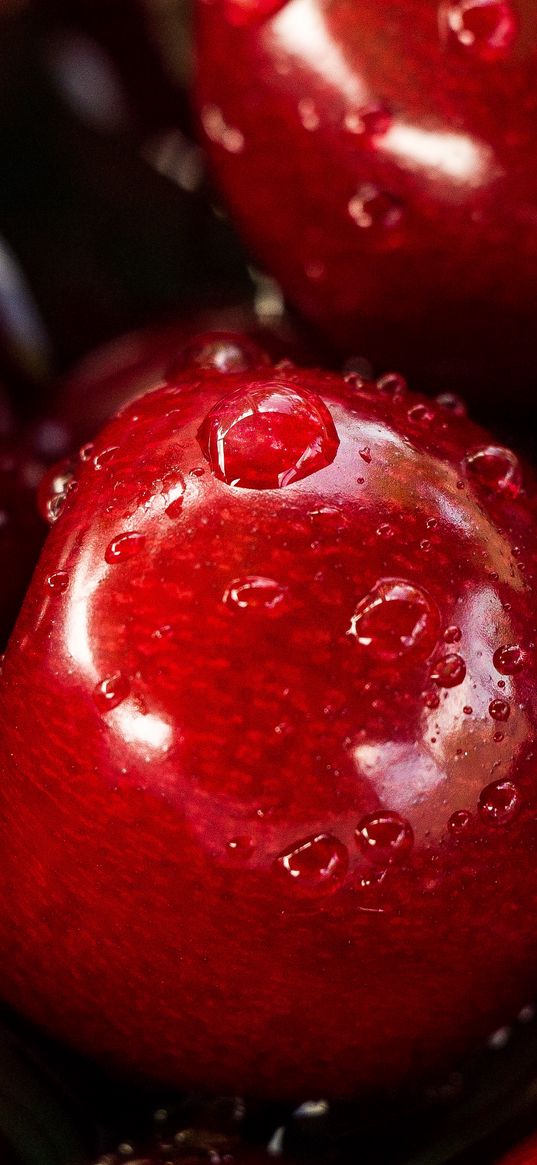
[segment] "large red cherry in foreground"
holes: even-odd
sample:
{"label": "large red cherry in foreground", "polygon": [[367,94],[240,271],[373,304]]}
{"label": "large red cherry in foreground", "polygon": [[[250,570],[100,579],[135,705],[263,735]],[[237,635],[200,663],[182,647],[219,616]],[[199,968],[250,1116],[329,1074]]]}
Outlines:
{"label": "large red cherry in foreground", "polygon": [[90,1053],[173,1082],[217,1091],[296,1096],[345,1095],[399,1085],[455,1060],[527,1002],[537,975],[535,777],[537,524],[535,489],[527,468],[466,418],[409,393],[396,375],[371,384],[321,373],[271,367],[227,376],[200,369],[130,404],[83,453],[77,489],[69,494],[46,545],[6,657],[0,692],[0,893],[1,993],[27,1014]]}
{"label": "large red cherry in foreground", "polygon": [[198,98],[203,132],[220,185],[251,246],[297,306],[344,349],[412,371],[426,389],[452,387],[454,380],[489,401],[494,387],[525,390],[535,408],[537,293],[537,8],[532,0],[396,0],[388,6],[370,0],[198,0]]}

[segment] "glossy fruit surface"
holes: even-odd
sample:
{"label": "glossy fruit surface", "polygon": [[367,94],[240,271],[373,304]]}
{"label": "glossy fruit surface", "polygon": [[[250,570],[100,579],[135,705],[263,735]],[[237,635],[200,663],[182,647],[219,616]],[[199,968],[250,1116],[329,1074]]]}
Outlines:
{"label": "glossy fruit surface", "polygon": [[531,996],[537,965],[533,904],[537,890],[535,741],[537,529],[535,486],[527,468],[462,415],[407,392],[401,377],[384,377],[378,384],[285,366],[231,374],[191,369],[128,406],[82,454],[76,479],[49,537],[5,660],[0,697],[1,842],[0,943],[11,952],[0,971],[0,992],[34,1019],[103,1060],[204,1090],[287,1096],[344,1096],[396,1087],[452,1062],[513,1015]]}
{"label": "glossy fruit surface", "polygon": [[535,408],[537,267],[537,10],[532,0],[395,0],[388,8],[369,0],[249,0],[198,0],[198,99],[202,131],[218,180],[240,227],[263,264],[277,277],[292,302],[347,353],[358,351],[383,366],[393,363],[430,391],[458,385],[488,403],[493,389],[517,393]]}

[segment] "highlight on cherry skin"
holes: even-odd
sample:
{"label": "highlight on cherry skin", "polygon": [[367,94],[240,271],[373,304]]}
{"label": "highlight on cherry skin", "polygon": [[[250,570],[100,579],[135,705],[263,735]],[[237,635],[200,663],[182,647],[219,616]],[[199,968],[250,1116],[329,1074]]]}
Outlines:
{"label": "highlight on cherry skin", "polygon": [[367,0],[197,0],[197,98],[201,135],[222,194],[258,261],[277,278],[289,300],[345,353],[358,345],[380,368],[392,363],[414,377],[427,392],[456,385],[488,406],[492,396],[502,402],[506,381],[524,409],[534,407],[537,219],[537,8],[532,0],[398,0],[386,6]]}
{"label": "highlight on cherry skin", "polygon": [[183,367],[172,381],[130,403],[80,455],[56,517],[5,658],[0,690],[0,943],[11,952],[0,968],[0,994],[36,1021],[100,1060],[181,1086],[263,1096],[353,1096],[405,1087],[455,1063],[530,1000],[537,967],[533,904],[537,887],[537,785],[535,776],[537,495],[530,468],[466,417],[461,401],[416,397],[394,373],[375,382],[296,368],[288,363],[233,372]]}

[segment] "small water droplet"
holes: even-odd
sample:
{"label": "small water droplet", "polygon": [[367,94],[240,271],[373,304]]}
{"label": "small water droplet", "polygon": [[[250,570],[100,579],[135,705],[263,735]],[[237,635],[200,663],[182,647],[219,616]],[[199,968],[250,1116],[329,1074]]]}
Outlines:
{"label": "small water droplet", "polygon": [[224,12],[226,20],[234,27],[247,28],[260,24],[271,18],[283,7],[287,0],[224,0]]}
{"label": "small water droplet", "polygon": [[493,663],[496,670],[502,675],[511,675],[516,674],[523,670],[526,662],[526,654],[519,645],[502,645],[494,652],[493,659]]}
{"label": "small water droplet", "polygon": [[105,551],[105,558],[106,562],[112,565],[126,561],[139,553],[145,544],[145,536],[136,532],[128,532],[118,536],[111,541]]}
{"label": "small water droplet", "polygon": [[374,236],[391,235],[398,236],[398,230],[403,222],[404,215],[403,204],[399,198],[370,184],[366,184],[360,188],[354,196],[349,200],[348,211],[351,217],[358,227]]}
{"label": "small water droplet", "polygon": [[412,828],[408,822],[395,812],[379,810],[364,817],[360,822],[356,830],[357,843],[364,854],[373,861],[383,866],[404,858],[412,848],[414,840]]}
{"label": "small water droplet", "polygon": [[453,813],[449,819],[448,824],[448,829],[453,835],[458,836],[466,832],[471,824],[472,820],[472,816],[470,812],[463,809]]}
{"label": "small water droplet", "polygon": [[387,395],[397,398],[405,394],[408,388],[406,380],[402,375],[396,372],[389,372],[378,378],[376,382],[378,390]]}
{"label": "small water droplet", "polygon": [[243,134],[237,127],[230,126],[226,121],[222,111],[218,106],[211,104],[204,106],[201,111],[201,122],[208,138],[231,154],[240,154],[244,148],[245,142]]}
{"label": "small water droplet", "polygon": [[506,447],[489,445],[480,447],[468,453],[465,458],[463,464],[468,476],[476,482],[489,493],[513,499],[519,494],[522,484],[522,476],[519,461],[515,454]]}
{"label": "small water droplet", "polygon": [[473,714],[473,710],[472,706],[468,705],[463,706],[463,714],[469,716]]}
{"label": "small water droplet", "polygon": [[47,579],[47,584],[50,590],[55,594],[60,595],[65,593],[68,587],[69,581],[68,573],[64,571],[59,571],[51,574]]}
{"label": "small water droplet", "polygon": [[243,578],[234,580],[225,591],[223,597],[223,602],[231,608],[239,610],[274,612],[280,613],[286,594],[286,589],[273,579],[261,576],[247,576]]}
{"label": "small water droplet", "polygon": [[38,500],[38,508],[41,515],[50,525],[54,524],[60,516],[69,495],[76,487],[73,462],[69,459],[64,459],[50,469],[44,476],[39,484],[37,496]]}
{"label": "small water droplet", "polygon": [[455,653],[451,653],[437,659],[431,674],[431,679],[440,686],[446,688],[451,688],[457,686],[462,683],[466,675],[466,665],[461,656]]}
{"label": "small water droplet", "polygon": [[238,861],[248,860],[252,855],[254,846],[251,838],[243,835],[235,837],[228,841],[227,846],[228,855]]}
{"label": "small water droplet", "polygon": [[349,110],[344,118],[344,126],[347,131],[353,134],[365,136],[369,138],[383,136],[391,126],[393,119],[391,112],[384,106],[380,104],[370,104],[354,110]]}
{"label": "small water droplet", "polygon": [[119,446],[112,446],[103,450],[93,458],[93,463],[96,470],[100,470],[106,466],[113,464],[119,452]]}
{"label": "small water droplet", "polygon": [[467,416],[467,408],[465,403],[458,395],[447,392],[436,396],[435,401],[438,406],[445,411],[450,413],[454,416],[463,417]]}
{"label": "small water droplet", "polygon": [[446,628],[443,638],[445,642],[449,644],[460,642],[462,635],[461,629],[455,625],[451,625]]}
{"label": "small water droplet", "polygon": [[370,464],[372,459],[371,451],[369,447],[365,447],[359,450],[359,454],[362,459],[366,464]]}
{"label": "small water droplet", "polygon": [[508,780],[501,780],[490,783],[481,793],[478,805],[480,816],[486,823],[496,826],[502,826],[507,824],[514,818],[521,807],[522,801],[520,793],[516,785]]}
{"label": "small water droplet", "polygon": [[330,412],[317,395],[305,389],[299,390],[280,383],[267,383],[241,388],[217,403],[209,413],[198,433],[200,445],[216,477],[230,485],[254,489],[271,489],[282,488],[309,476],[330,464],[336,456],[339,441]]}
{"label": "small water droplet", "polygon": [[396,533],[395,528],[391,524],[387,523],[381,523],[377,528],[376,532],[377,536],[386,539],[390,539],[394,537]]}
{"label": "small water droplet", "polygon": [[301,122],[303,126],[307,131],[312,132],[319,128],[320,120],[319,115],[314,102],[309,98],[302,98],[298,104],[298,111]]}
{"label": "small water droplet", "polygon": [[117,672],[97,683],[94,689],[93,694],[94,702],[101,713],[105,713],[114,709],[122,703],[128,695],[130,688],[128,680],[119,672]]}
{"label": "small water droplet", "polygon": [[168,381],[172,381],[178,376],[188,370],[199,369],[224,375],[237,374],[269,363],[268,357],[254,341],[246,336],[223,332],[210,332],[196,336],[183,346],[181,353],[172,364],[166,375]]}
{"label": "small water droplet", "polygon": [[79,451],[79,457],[82,462],[86,462],[92,459],[94,451],[94,442],[88,442],[81,447]]}
{"label": "small water droplet", "polygon": [[294,845],[278,856],[274,863],[275,872],[288,891],[301,897],[314,897],[321,893],[331,892],[340,885],[348,870],[348,853],[344,844],[330,834],[318,834]]}
{"label": "small water droplet", "polygon": [[437,690],[433,689],[424,694],[424,700],[425,706],[431,710],[435,710],[439,707],[440,703],[440,698]]}
{"label": "small water droplet", "polygon": [[495,734],[494,732],[493,739],[494,743],[499,743],[503,742],[504,738],[504,733],[500,732],[496,732]]}
{"label": "small water droplet", "polygon": [[416,404],[408,410],[407,416],[410,421],[424,425],[429,425],[434,421],[435,417],[434,411],[422,402]]}
{"label": "small water droplet", "polygon": [[454,43],[484,59],[491,60],[506,55],[514,44],[518,30],[518,22],[511,0],[444,0],[439,9],[439,23],[441,35],[445,41]]}
{"label": "small water droplet", "polygon": [[494,721],[505,722],[509,719],[510,713],[510,705],[505,699],[493,699],[489,705],[489,714]]}
{"label": "small water droplet", "polygon": [[431,655],[438,641],[440,619],[437,605],[424,589],[401,579],[380,579],[359,603],[352,618],[348,635],[353,636],[362,647],[373,657],[382,660],[393,660],[404,654],[413,653],[424,659]]}

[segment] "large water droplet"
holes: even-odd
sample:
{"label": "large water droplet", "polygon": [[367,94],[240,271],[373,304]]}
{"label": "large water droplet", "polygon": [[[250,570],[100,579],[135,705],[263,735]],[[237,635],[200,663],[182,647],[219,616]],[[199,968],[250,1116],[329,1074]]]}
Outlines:
{"label": "large water droplet", "polygon": [[382,190],[371,184],[366,184],[360,188],[354,196],[349,200],[348,207],[349,214],[358,227],[376,237],[381,236],[392,236],[394,242],[404,219],[404,211],[402,201],[391,193]]}
{"label": "large water droplet", "polygon": [[479,812],[481,817],[486,823],[496,826],[502,826],[508,824],[515,816],[521,807],[522,799],[517,786],[509,780],[499,780],[488,785],[482,792],[479,799]]}
{"label": "large water droplet", "polygon": [[441,34],[446,41],[451,41],[484,59],[492,59],[506,55],[511,48],[516,38],[518,30],[517,16],[510,0],[444,0],[439,9],[439,21]]}
{"label": "large water droplet", "polygon": [[123,562],[133,557],[139,553],[145,544],[145,536],[136,532],[128,532],[115,537],[109,544],[105,552],[105,556],[106,562],[112,565]]}
{"label": "large water droplet", "polygon": [[466,675],[466,665],[461,656],[455,653],[449,653],[436,661],[430,678],[441,687],[450,688],[457,686],[462,683]]}
{"label": "large water droplet", "polygon": [[468,476],[475,481],[489,493],[510,498],[516,498],[521,489],[522,479],[520,464],[515,454],[510,450],[502,446],[489,445],[480,447],[468,453],[464,460],[464,467]]}
{"label": "large water droplet", "polygon": [[499,698],[491,701],[489,705],[489,714],[494,721],[505,722],[509,719],[510,713],[510,705],[506,700]]}
{"label": "large water droplet", "polygon": [[377,811],[361,819],[356,831],[356,836],[358,844],[363,853],[376,863],[385,865],[404,858],[412,848],[414,839],[412,829],[409,823],[397,813],[389,811]]}
{"label": "large water droplet", "polygon": [[104,679],[97,684],[94,689],[93,694],[94,701],[100,712],[105,713],[111,711],[121,704],[128,695],[130,690],[128,681],[119,671]]}
{"label": "large water droplet", "polygon": [[493,663],[496,670],[503,675],[513,675],[523,670],[526,660],[526,655],[523,649],[518,645],[502,645],[494,652],[493,659]]}
{"label": "large water droplet", "polygon": [[240,389],[218,402],[209,413],[198,433],[200,445],[216,477],[230,485],[254,489],[271,489],[282,488],[308,476],[329,465],[335,459],[339,441],[330,412],[318,395],[304,389],[299,390],[280,383],[267,383]]}
{"label": "large water droplet", "polygon": [[259,611],[271,613],[280,613],[286,594],[286,589],[273,579],[261,576],[245,576],[230,583],[223,596],[223,602],[232,609],[240,610]]}
{"label": "large water droplet", "polygon": [[181,353],[172,364],[167,374],[167,378],[170,382],[185,371],[199,369],[206,371],[220,373],[224,375],[240,373],[269,363],[268,357],[250,337],[221,332],[214,332],[197,335],[183,346]]}
{"label": "large water droplet", "polygon": [[431,655],[438,641],[440,630],[440,615],[436,604],[430,595],[422,588],[404,579],[380,579],[359,603],[353,616],[348,634],[355,637],[358,642],[372,656],[381,660],[391,660],[410,653],[424,659]]}
{"label": "large water droplet", "polygon": [[48,576],[47,580],[47,584],[50,590],[55,594],[59,595],[64,594],[68,587],[69,579],[67,572],[63,571],[57,571]]}
{"label": "large water droplet", "polygon": [[306,839],[284,851],[274,862],[275,871],[288,891],[301,897],[309,897],[333,891],[341,883],[347,872],[348,866],[348,853],[344,844],[331,835],[323,833]]}

